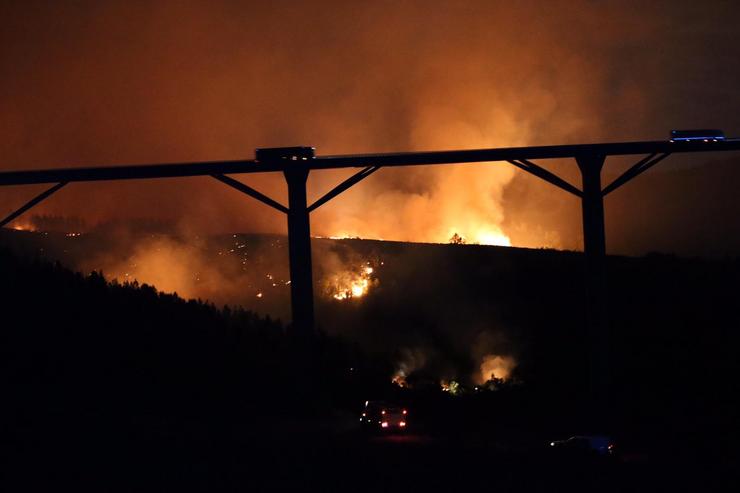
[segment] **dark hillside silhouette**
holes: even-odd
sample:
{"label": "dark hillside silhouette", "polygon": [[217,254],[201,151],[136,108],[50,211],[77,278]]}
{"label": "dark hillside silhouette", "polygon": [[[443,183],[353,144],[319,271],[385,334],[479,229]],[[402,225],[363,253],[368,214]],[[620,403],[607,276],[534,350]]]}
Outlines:
{"label": "dark hillside silhouette", "polygon": [[155,462],[163,454],[206,452],[213,440],[227,448],[235,424],[266,419],[285,419],[319,415],[338,406],[328,389],[339,387],[335,382],[347,376],[338,369],[347,368],[343,346],[320,336],[310,340],[296,340],[280,323],[237,308],[219,308],[199,300],[186,301],[174,295],[162,294],[149,285],[108,283],[100,272],[84,276],[50,262],[20,257],[0,249],[0,299],[3,305],[1,336],[4,358],[4,399],[7,416],[3,455],[10,459],[11,469],[32,484],[83,474],[81,468],[118,467],[144,457]]}
{"label": "dark hillside silhouette", "polygon": [[[336,423],[353,423],[361,401],[383,395],[404,399],[439,440],[467,440],[456,467],[486,467],[489,441],[535,444],[582,431],[589,425],[589,408],[585,405],[586,355],[582,313],[582,260],[579,253],[450,245],[424,245],[350,240],[336,243],[367,257],[381,251],[388,264],[406,267],[388,270],[379,287],[362,303],[322,307],[341,331],[297,341],[280,323],[237,308],[217,308],[211,303],[160,293],[149,285],[109,283],[100,272],[82,276],[54,263],[0,250],[0,299],[3,303],[2,341],[5,356],[9,440],[5,451],[14,474],[46,484],[57,484],[61,479],[95,477],[99,487],[125,471],[132,482],[167,473],[187,481],[199,479],[211,485],[224,481],[221,470],[267,478],[293,471],[287,464],[304,464],[303,475],[291,476],[298,483],[315,468],[320,486],[335,473],[321,468],[338,461],[351,477],[360,444],[337,432]],[[647,450],[653,460],[709,461],[717,467],[730,467],[734,457],[739,365],[736,352],[740,342],[736,294],[740,265],[736,259],[704,260],[652,254],[642,258],[609,257],[613,432],[628,449]],[[438,351],[448,347],[447,361],[470,361],[460,348],[477,340],[455,338],[455,329],[469,326],[481,314],[505,329],[519,363],[514,375],[522,383],[490,392],[454,397],[425,386],[404,390],[391,386],[395,350],[418,336],[434,342]]]}

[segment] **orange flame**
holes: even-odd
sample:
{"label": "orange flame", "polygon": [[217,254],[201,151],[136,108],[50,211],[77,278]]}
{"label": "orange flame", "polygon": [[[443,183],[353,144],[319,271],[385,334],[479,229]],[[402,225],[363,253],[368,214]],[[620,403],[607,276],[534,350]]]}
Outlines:
{"label": "orange flame", "polygon": [[513,357],[507,356],[499,356],[492,354],[488,354],[483,357],[483,360],[480,366],[480,372],[476,379],[478,384],[483,384],[488,381],[493,379],[508,380],[513,370],[516,366],[516,362]]}
{"label": "orange flame", "polygon": [[406,380],[406,376],[400,373],[393,376],[392,381],[394,384],[401,388],[408,388],[408,384]]}
{"label": "orange flame", "polygon": [[374,272],[374,268],[367,264],[358,269],[350,271],[341,272],[333,276],[327,283],[327,290],[335,300],[346,300],[360,298],[366,296],[372,286],[377,284],[377,279],[373,277]]}
{"label": "orange flame", "polygon": [[13,224],[12,229],[16,230],[17,231],[28,231],[32,232],[36,231],[36,227],[31,223],[27,221],[15,221]]}

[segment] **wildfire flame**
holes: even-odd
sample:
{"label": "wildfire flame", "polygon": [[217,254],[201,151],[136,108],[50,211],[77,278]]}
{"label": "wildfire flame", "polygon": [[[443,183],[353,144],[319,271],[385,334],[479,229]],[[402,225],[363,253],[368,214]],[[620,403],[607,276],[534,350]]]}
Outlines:
{"label": "wildfire flame", "polygon": [[401,388],[408,388],[408,384],[406,378],[406,376],[400,373],[393,375],[392,382],[394,384]]}
{"label": "wildfire flame", "polygon": [[[511,239],[502,231],[496,227],[482,225],[473,229],[467,237],[456,228],[451,228],[450,233],[445,236],[436,236],[432,239],[426,240],[433,243],[440,243],[444,242],[460,244],[493,245],[491,246],[512,246]],[[325,237],[333,240],[348,239],[360,239],[359,235],[353,235],[345,233],[336,233]],[[373,238],[382,241],[384,238],[372,236]]]}
{"label": "wildfire flame", "polygon": [[35,227],[32,223],[24,221],[17,221],[13,223],[12,229],[16,230],[17,231],[28,231],[32,232],[37,231]]}
{"label": "wildfire flame", "polygon": [[461,394],[463,390],[459,382],[452,380],[446,381],[448,380],[440,380],[440,387],[442,391],[450,394],[451,395],[456,396]]}
{"label": "wildfire flame", "polygon": [[511,241],[509,237],[500,231],[486,230],[480,230],[473,237],[473,243],[484,245],[511,246]]}
{"label": "wildfire flame", "polygon": [[372,286],[377,284],[377,280],[373,276],[375,269],[367,263],[356,270],[350,271],[342,272],[333,276],[328,285],[331,296],[337,300],[347,300],[366,296]]}
{"label": "wildfire flame", "polygon": [[499,356],[491,354],[483,356],[483,360],[480,366],[480,373],[476,379],[478,384],[483,384],[490,380],[497,379],[505,381],[510,377],[511,373],[516,366],[516,361],[511,356]]}
{"label": "wildfire flame", "polygon": [[484,245],[507,246],[511,246],[511,241],[509,237],[500,230],[486,227],[482,227],[475,230],[470,237],[466,237],[453,228],[452,233],[450,234],[448,242],[455,244],[467,244],[465,243]]}

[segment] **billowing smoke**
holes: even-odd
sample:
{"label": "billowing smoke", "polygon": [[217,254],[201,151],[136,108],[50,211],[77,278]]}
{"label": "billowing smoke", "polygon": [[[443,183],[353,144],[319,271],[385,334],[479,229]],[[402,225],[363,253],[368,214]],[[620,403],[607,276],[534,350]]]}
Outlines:
{"label": "billowing smoke", "polygon": [[476,384],[483,384],[491,380],[501,380],[505,381],[509,379],[513,370],[516,366],[516,363],[513,357],[507,356],[501,356],[490,354],[483,357],[483,361],[480,365],[480,373],[475,380]]}
{"label": "billowing smoke", "polygon": [[[252,158],[256,147],[313,145],[318,155],[663,139],[671,128],[723,128],[730,137],[740,133],[740,94],[735,67],[740,56],[734,2],[719,2],[709,6],[694,1],[616,2],[569,0],[507,2],[491,0],[447,1],[299,2],[216,1],[145,2],[84,0],[72,2],[4,2],[0,4],[0,157],[0,170]],[[24,216],[13,225],[23,229],[98,231],[99,245],[72,265],[83,270],[103,270],[107,277],[153,284],[159,289],[220,304],[235,304],[286,320],[290,310],[285,237],[251,238],[243,233],[285,234],[285,216],[210,178],[70,184],[33,210],[43,221]],[[386,259],[338,253],[325,245],[314,249],[318,323],[331,334],[346,334],[376,353],[406,347],[394,358],[397,382],[429,377],[446,378],[451,386],[514,378],[527,364],[518,344],[504,337],[512,328],[489,299],[491,284],[461,282],[447,256],[417,250]],[[582,246],[579,200],[504,163],[383,169],[311,214],[314,235],[446,243],[454,237],[473,243],[578,249]],[[724,218],[738,217],[736,162],[728,162],[708,182],[700,156],[658,179],[614,192],[606,203],[609,251],[641,254],[651,249],[725,254],[740,249],[740,230]],[[50,185],[0,188],[0,216],[6,215]],[[237,177],[282,203],[287,203],[283,177],[277,174]],[[355,170],[311,172],[308,194],[314,200]],[[175,226],[168,235],[99,228],[112,222],[125,226],[136,218]],[[574,163],[541,163],[580,186]],[[470,263],[465,275],[476,275],[479,266]],[[604,173],[612,178],[625,162]]]}
{"label": "billowing smoke", "polygon": [[405,348],[401,350],[400,358],[395,371],[392,377],[392,382],[400,387],[405,388],[409,386],[408,378],[415,372],[424,368],[427,362],[428,356],[427,351],[420,348]]}
{"label": "billowing smoke", "polygon": [[471,360],[475,362],[474,370],[469,379],[476,385],[482,385],[490,381],[508,381],[514,377],[514,371],[518,365],[516,356],[519,349],[516,344],[512,343],[509,327],[489,327],[477,331],[473,336],[470,354]]}
{"label": "billowing smoke", "polygon": [[[290,280],[287,255],[287,238],[280,235],[261,235],[237,234],[205,236],[180,228],[145,221],[107,223],[84,235],[85,246],[77,246],[78,253],[66,259],[70,266],[83,272],[102,271],[107,278],[123,282],[136,282],[149,284],[164,292],[177,294],[184,298],[206,300],[217,305],[236,305],[285,320],[290,318]],[[314,240],[314,268],[317,303],[331,304],[344,303],[355,305],[380,285],[378,274],[383,271],[383,261],[376,255],[364,255],[347,248],[335,249],[332,242]],[[60,247],[66,252],[70,245]]]}
{"label": "billowing smoke", "polygon": [[150,284],[165,292],[175,292],[187,299],[197,298],[225,302],[232,300],[245,298],[245,285],[236,272],[228,272],[223,268],[224,264],[213,264],[212,258],[208,258],[202,253],[203,243],[195,238],[186,242],[163,236],[156,236],[140,240],[133,246],[133,250],[119,262],[109,255],[94,256],[88,259],[82,271],[101,269],[112,278],[122,281],[131,281],[136,280]]}
{"label": "billowing smoke", "polygon": [[471,166],[442,171],[438,169],[428,170],[429,178],[433,183],[427,191],[416,193],[394,190],[376,190],[375,194],[362,199],[362,209],[353,214],[351,206],[348,215],[332,217],[327,226],[319,222],[319,232],[325,228],[335,236],[366,237],[393,240],[447,243],[456,233],[470,243],[507,245],[511,242],[500,226],[504,216],[500,201],[504,187],[513,176],[513,172],[510,168],[475,167]]}
{"label": "billowing smoke", "polygon": [[[0,107],[1,169],[249,158],[255,147],[308,144],[325,154],[663,138],[670,127],[713,126],[740,129],[736,82],[727,67],[738,58],[731,2],[706,8],[694,2],[611,3],[566,0],[553,2],[371,2],[363,4],[329,1],[320,4],[188,1],[175,3],[80,2],[37,5],[6,1],[0,8],[5,24],[0,36]],[[314,214],[313,229],[319,235],[445,242],[456,232],[470,242],[577,247],[579,218],[562,194],[540,194],[536,183],[503,163],[465,167],[382,170]],[[110,220],[153,216],[204,233],[260,232],[284,233],[284,217],[208,178],[101,184],[72,184],[38,207],[41,214],[80,216],[89,226]],[[281,176],[246,177],[245,181],[280,200],[286,200]],[[0,212],[9,212],[42,187],[2,189]],[[317,197],[347,172],[313,173],[309,191]]]}
{"label": "billowing smoke", "polygon": [[239,306],[285,320],[289,318],[289,278],[287,262],[287,243],[285,237],[272,235],[229,235],[205,236],[146,224],[141,228],[134,228],[129,224],[109,224],[81,237],[87,244],[75,258],[70,259],[71,266],[83,272],[102,271],[106,278],[124,282],[146,283],[163,292],[176,293],[185,299],[200,299],[221,306],[226,305]]}

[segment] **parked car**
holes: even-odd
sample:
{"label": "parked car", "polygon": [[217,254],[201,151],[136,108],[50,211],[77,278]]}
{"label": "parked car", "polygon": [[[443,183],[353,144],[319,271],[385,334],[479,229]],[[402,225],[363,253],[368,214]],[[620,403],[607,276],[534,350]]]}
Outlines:
{"label": "parked car", "polygon": [[550,442],[550,447],[553,451],[558,452],[564,455],[577,456],[602,456],[600,457],[612,456],[616,454],[616,448],[613,440],[609,436],[596,435],[594,436],[573,436],[567,439]]}

